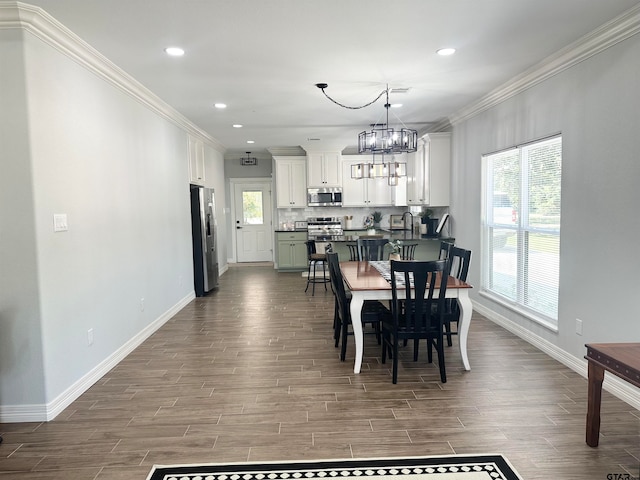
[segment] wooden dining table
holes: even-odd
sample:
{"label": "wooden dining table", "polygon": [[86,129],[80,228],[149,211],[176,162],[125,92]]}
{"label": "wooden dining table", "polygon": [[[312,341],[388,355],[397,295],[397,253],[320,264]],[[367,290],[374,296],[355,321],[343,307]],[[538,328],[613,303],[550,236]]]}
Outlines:
{"label": "wooden dining table", "polygon": [[592,447],[597,447],[599,442],[601,398],[604,376],[606,371],[640,388],[640,343],[593,343],[585,345],[587,349],[588,373],[588,403],[586,423],[586,443]]}
{"label": "wooden dining table", "polygon": [[[359,374],[362,364],[364,339],[361,318],[361,312],[365,300],[376,300],[380,301],[391,300],[392,296],[392,290],[390,282],[368,261],[350,261],[339,263],[345,281],[352,294],[350,309],[356,348],[354,369],[354,373]],[[458,326],[459,348],[465,370],[471,370],[467,352],[467,340],[472,314],[472,305],[469,296],[471,285],[449,275],[445,294],[446,298],[456,299],[460,308],[460,315]],[[404,289],[398,289],[398,298],[404,298]],[[437,295],[438,288],[433,294]]]}

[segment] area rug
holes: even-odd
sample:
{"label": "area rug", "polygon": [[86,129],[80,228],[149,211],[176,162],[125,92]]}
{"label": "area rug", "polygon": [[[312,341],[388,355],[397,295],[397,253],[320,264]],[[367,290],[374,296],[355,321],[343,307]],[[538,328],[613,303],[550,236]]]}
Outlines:
{"label": "area rug", "polygon": [[372,459],[333,460],[325,461],[242,463],[160,466],[154,466],[146,480],[326,480],[336,479],[353,480],[357,479],[384,480],[522,480],[502,455],[456,455],[452,456]]}

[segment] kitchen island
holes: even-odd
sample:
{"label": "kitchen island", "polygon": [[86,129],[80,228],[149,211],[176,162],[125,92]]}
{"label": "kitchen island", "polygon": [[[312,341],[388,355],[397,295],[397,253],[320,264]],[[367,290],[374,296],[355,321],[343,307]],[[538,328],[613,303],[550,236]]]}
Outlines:
{"label": "kitchen island", "polygon": [[410,231],[398,230],[376,230],[375,234],[371,235],[365,230],[345,230],[344,235],[338,236],[334,236],[322,243],[330,243],[333,251],[338,253],[340,261],[346,261],[350,259],[349,249],[346,244],[356,244],[358,237],[367,238],[382,238],[390,240],[399,240],[406,244],[416,244],[415,256],[415,260],[436,260],[439,258],[441,242],[445,241],[450,243],[454,243],[455,239],[451,237],[428,237],[414,234]]}

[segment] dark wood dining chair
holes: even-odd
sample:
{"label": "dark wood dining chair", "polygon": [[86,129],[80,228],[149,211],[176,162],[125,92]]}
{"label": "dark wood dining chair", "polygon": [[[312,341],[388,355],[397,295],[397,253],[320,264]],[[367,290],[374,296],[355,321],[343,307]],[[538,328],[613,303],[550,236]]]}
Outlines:
{"label": "dark wood dining chair", "polygon": [[[340,346],[340,360],[344,361],[346,357],[347,338],[353,332],[348,328],[351,323],[350,307],[351,297],[350,293],[346,287],[340,266],[337,253],[331,252],[327,254],[327,259],[332,287],[335,296],[334,317],[334,331],[335,347]],[[390,311],[381,303],[374,300],[364,302],[361,314],[361,321],[363,325],[363,331],[366,324],[373,326],[379,344],[381,344],[381,320],[386,316],[390,316]]]}
{"label": "dark wood dining chair", "polygon": [[379,238],[371,239],[360,237],[357,239],[358,261],[374,261],[385,260],[385,255],[384,248],[388,241],[389,240]]}
{"label": "dark wood dining chair", "polygon": [[401,247],[400,258],[403,260],[414,260],[415,258],[415,250],[417,246],[417,244],[402,244]]}
{"label": "dark wood dining chair", "polygon": [[[391,316],[382,318],[382,363],[385,364],[388,352],[392,360],[392,382],[397,384],[399,356],[399,343],[408,340],[414,340],[413,360],[418,361],[418,345],[420,340],[426,339],[428,344],[428,362],[433,363],[433,348],[436,348],[441,381],[446,384],[446,375],[443,342],[443,328],[446,288],[448,276],[448,264],[447,260],[405,262],[392,260],[390,264],[392,293]],[[399,298],[398,292],[404,291],[404,299]],[[440,289],[437,297],[433,296],[436,288]]]}
{"label": "dark wood dining chair", "polygon": [[452,243],[444,241],[443,240],[440,244],[440,248],[439,255],[438,259],[443,260],[444,260],[448,259],[449,255],[450,249],[453,245]]}
{"label": "dark wood dining chair", "polygon": [[350,257],[350,261],[357,261],[358,259],[358,248],[357,243],[353,244],[346,244],[346,245],[349,250]]}
{"label": "dark wood dining chair", "polygon": [[[449,275],[466,282],[471,258],[471,251],[457,247],[453,245],[450,248],[448,257],[449,269]],[[445,306],[444,325],[448,346],[452,346],[452,335],[458,335],[458,325],[460,314],[458,302],[454,299],[447,299]],[[456,327],[455,331],[452,331],[451,324],[455,323]]]}

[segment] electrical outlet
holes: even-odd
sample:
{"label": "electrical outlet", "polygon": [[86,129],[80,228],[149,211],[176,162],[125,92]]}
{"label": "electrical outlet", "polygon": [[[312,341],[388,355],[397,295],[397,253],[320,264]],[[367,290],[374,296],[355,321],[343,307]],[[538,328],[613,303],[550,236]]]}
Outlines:
{"label": "electrical outlet", "polygon": [[141,298],[140,303],[140,310],[142,313],[145,309],[145,299],[143,298]]}
{"label": "electrical outlet", "polygon": [[94,333],[92,328],[89,328],[87,332],[87,341],[89,346],[93,345],[94,339]]}
{"label": "electrical outlet", "polygon": [[581,336],[583,333],[583,324],[582,320],[578,319],[576,319],[576,334]]}

